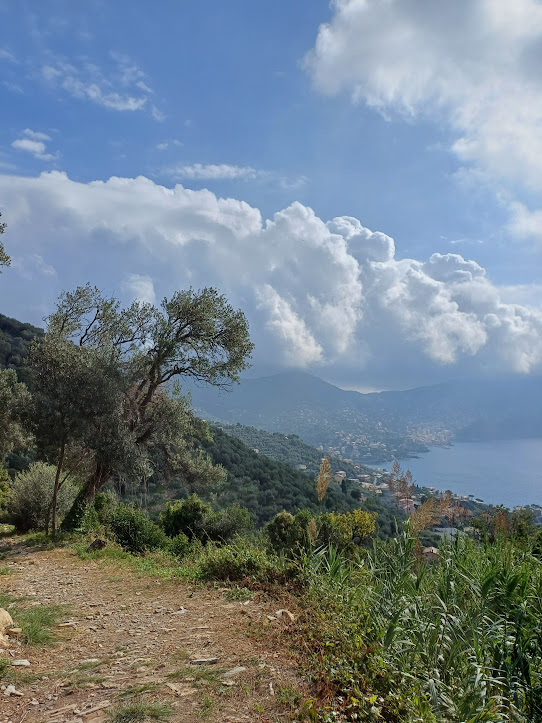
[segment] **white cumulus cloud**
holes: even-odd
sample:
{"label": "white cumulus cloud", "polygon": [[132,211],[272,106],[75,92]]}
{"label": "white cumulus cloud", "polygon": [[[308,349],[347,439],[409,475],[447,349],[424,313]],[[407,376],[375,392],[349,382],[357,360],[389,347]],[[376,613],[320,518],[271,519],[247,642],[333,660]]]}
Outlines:
{"label": "white cumulus cloud", "polygon": [[134,299],[144,303],[155,304],[156,300],[156,295],[153,282],[150,276],[143,274],[129,274],[122,284],[123,291]]}
{"label": "white cumulus cloud", "polygon": [[[114,291],[120,287],[126,295],[149,301],[181,287],[214,285],[248,313],[258,361],[317,369],[333,365],[337,378],[341,369],[357,370],[359,383],[370,384],[382,368],[399,370],[406,361],[421,374],[447,367],[459,371],[542,372],[542,309],[533,295],[530,303],[516,303],[513,288],[500,289],[477,262],[455,254],[434,253],[427,259],[402,258],[391,236],[368,229],[355,217],[339,217],[326,221],[297,201],[264,221],[259,210],[240,200],[218,197],[208,190],[191,190],[179,185],[169,189],[146,178],[117,178],[87,183],[73,181],[65,173],[51,172],[35,178],[0,175],[0,195],[9,214],[10,241],[17,246],[19,255],[39,253],[51,260],[64,289],[89,280]],[[17,287],[18,297],[43,308],[45,290],[33,284],[23,288],[15,273],[4,274],[0,298],[5,307]],[[528,298],[518,291],[520,301]]]}
{"label": "white cumulus cloud", "polygon": [[59,156],[56,154],[47,153],[47,142],[51,140],[50,136],[41,132],[37,132],[27,128],[22,133],[23,137],[13,141],[11,145],[15,149],[30,153],[36,158],[40,160],[47,161],[53,160]]}
{"label": "white cumulus cloud", "polygon": [[[305,60],[318,89],[329,94],[348,92],[355,102],[362,102],[388,116],[395,114],[409,119],[428,118],[450,129],[455,135],[451,150],[470,168],[512,198],[522,198],[522,194],[542,192],[542,132],[542,4],[536,0],[352,0],[334,0],[331,21],[320,26],[315,46]],[[533,209],[536,218],[530,221],[527,207],[511,228],[519,234],[540,234],[538,209]]]}

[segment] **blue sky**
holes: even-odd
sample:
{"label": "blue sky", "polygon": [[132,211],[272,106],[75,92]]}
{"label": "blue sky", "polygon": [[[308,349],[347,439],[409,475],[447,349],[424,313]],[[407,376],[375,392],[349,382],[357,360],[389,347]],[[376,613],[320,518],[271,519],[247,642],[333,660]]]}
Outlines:
{"label": "blue sky", "polygon": [[541,202],[542,83],[536,70],[542,59],[542,5],[536,0],[457,0],[452,6],[443,0],[338,0],[330,5],[319,0],[200,0],[196,3],[0,1],[0,90],[3,118],[0,130],[0,209],[9,226],[4,241],[14,263],[0,278],[0,311],[39,324],[63,289],[90,281],[128,301],[135,297],[154,301],[182,286],[216,285],[247,312],[256,345],[254,373],[293,367],[306,369],[342,385],[359,388],[403,387],[472,375],[540,373],[542,362]]}

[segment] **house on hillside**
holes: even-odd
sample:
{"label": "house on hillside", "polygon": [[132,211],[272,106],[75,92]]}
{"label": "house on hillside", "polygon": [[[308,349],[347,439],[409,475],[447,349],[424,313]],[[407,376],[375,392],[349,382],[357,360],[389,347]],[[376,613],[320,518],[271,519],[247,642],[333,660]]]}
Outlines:
{"label": "house on hillside", "polygon": [[398,501],[398,505],[401,510],[410,515],[414,513],[416,509],[416,506],[413,500],[409,499],[401,499]]}
{"label": "house on hillside", "polygon": [[428,547],[423,549],[423,555],[424,559],[431,562],[438,561],[439,557],[439,550],[434,547]]}

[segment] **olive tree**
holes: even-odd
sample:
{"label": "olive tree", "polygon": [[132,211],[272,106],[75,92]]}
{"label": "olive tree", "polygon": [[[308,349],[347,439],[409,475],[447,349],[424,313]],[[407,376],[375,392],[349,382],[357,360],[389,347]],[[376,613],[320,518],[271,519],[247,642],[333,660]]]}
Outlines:
{"label": "olive tree", "polygon": [[112,441],[118,438],[122,421],[118,418],[122,403],[122,390],[116,370],[102,358],[96,350],[77,346],[70,341],[58,336],[47,334],[41,343],[35,344],[30,349],[30,361],[34,374],[32,415],[34,420],[34,431],[38,445],[43,455],[54,464],[55,472],[49,508],[53,537],[57,529],[57,501],[62,487],[70,475],[84,475],[92,465],[96,448],[103,447],[107,434]]}
{"label": "olive tree", "polygon": [[61,296],[56,311],[49,317],[45,338],[32,355],[32,363],[38,372],[37,394],[42,396],[41,408],[50,411],[56,424],[41,424],[56,441],[56,461],[60,480],[63,450],[70,445],[79,445],[86,450],[88,467],[84,483],[72,508],[63,523],[65,528],[77,526],[87,504],[102,487],[115,476],[123,475],[144,480],[157,465],[163,473],[179,472],[188,479],[218,480],[224,473],[212,465],[196,443],[209,435],[206,424],[196,418],[190,408],[189,400],[173,388],[175,382],[187,377],[225,389],[239,380],[239,374],[246,366],[253,347],[249,338],[247,321],[242,311],[236,310],[214,289],[178,291],[158,307],[137,302],[123,309],[116,299],[104,296],[96,287],[86,285]]}

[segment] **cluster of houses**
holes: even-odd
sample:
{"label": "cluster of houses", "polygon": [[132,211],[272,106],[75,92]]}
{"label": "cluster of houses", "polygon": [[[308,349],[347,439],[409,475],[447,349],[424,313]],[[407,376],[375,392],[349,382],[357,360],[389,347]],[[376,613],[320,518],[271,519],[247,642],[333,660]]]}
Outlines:
{"label": "cluster of houses", "polygon": [[[533,515],[533,521],[537,526],[542,527],[542,506],[537,505],[532,503],[528,508],[532,511]],[[517,506],[513,509],[516,510],[523,509],[523,506]]]}

